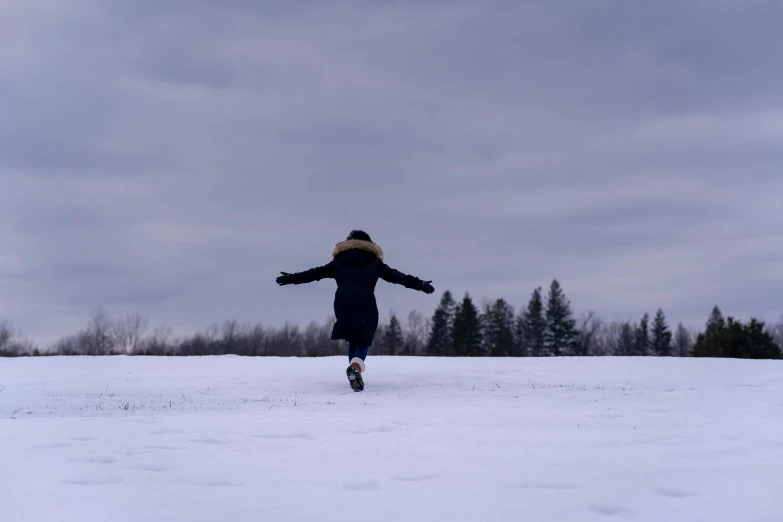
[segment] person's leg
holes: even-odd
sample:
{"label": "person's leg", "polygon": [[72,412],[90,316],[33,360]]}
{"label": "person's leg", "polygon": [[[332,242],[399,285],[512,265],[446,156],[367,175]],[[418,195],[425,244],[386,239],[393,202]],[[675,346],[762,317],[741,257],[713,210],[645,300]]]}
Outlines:
{"label": "person's leg", "polygon": [[369,347],[365,346],[361,346],[355,347],[354,352],[354,356],[362,360],[363,361],[367,359]]}
{"label": "person's leg", "polygon": [[365,367],[364,362],[368,355],[369,347],[362,344],[358,344],[352,341],[349,344],[349,354],[348,352],[349,363],[357,363],[360,369],[360,371],[364,371]]}
{"label": "person's leg", "polygon": [[362,391],[364,388],[364,383],[361,375],[365,368],[364,358],[367,356],[367,349],[362,347],[353,342],[349,342],[349,365],[346,372],[352,388],[355,391]]}

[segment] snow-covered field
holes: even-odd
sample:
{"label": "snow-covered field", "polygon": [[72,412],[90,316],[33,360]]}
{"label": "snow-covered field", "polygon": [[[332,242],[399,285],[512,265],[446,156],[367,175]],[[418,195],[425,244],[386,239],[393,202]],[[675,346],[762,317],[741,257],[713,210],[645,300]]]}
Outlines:
{"label": "snow-covered field", "polygon": [[783,362],[644,358],[505,359],[369,358],[365,393],[352,393],[344,376],[345,358],[299,359],[226,357],[194,358],[70,357],[0,360],[0,522],[259,521],[493,521],[554,522],[628,520],[659,522],[783,522]]}

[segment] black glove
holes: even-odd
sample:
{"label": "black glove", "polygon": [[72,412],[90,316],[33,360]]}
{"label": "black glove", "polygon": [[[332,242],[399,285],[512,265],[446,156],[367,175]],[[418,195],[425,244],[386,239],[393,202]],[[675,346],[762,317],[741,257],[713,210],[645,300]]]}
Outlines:
{"label": "black glove", "polygon": [[281,273],[282,275],[278,277],[277,278],[276,280],[277,284],[281,286],[293,284],[293,277],[290,273],[282,272]]}
{"label": "black glove", "polygon": [[434,288],[431,284],[431,281],[424,281],[422,285],[422,289],[420,290],[425,293],[430,294],[434,293],[435,289]]}

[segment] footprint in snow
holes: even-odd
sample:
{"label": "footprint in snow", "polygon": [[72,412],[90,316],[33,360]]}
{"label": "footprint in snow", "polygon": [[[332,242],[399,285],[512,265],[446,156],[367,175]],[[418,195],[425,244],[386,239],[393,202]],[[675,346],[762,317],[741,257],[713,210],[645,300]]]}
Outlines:
{"label": "footprint in snow", "polygon": [[109,456],[103,456],[99,455],[97,456],[91,456],[71,459],[71,460],[88,463],[99,464],[112,464],[117,462],[116,458]]}
{"label": "footprint in snow", "polygon": [[696,496],[696,494],[691,492],[686,491],[676,488],[670,488],[659,488],[655,491],[660,495],[672,498],[684,498]]}
{"label": "footprint in snow", "polygon": [[620,506],[605,504],[595,504],[590,506],[590,510],[599,514],[607,516],[630,516],[633,512],[628,508]]}
{"label": "footprint in snow", "polygon": [[129,450],[120,450],[116,452],[119,455],[127,457],[133,457],[138,455],[143,452],[141,451]]}
{"label": "footprint in snow", "polygon": [[67,479],[61,482],[65,485],[82,485],[86,486],[95,485],[104,485],[117,484],[122,482],[122,478],[116,475],[107,475],[109,476],[97,477],[83,478]]}
{"label": "footprint in snow", "polygon": [[142,470],[147,471],[154,472],[158,472],[158,473],[167,471],[172,469],[164,465],[152,464],[149,465],[146,465],[141,467]]}

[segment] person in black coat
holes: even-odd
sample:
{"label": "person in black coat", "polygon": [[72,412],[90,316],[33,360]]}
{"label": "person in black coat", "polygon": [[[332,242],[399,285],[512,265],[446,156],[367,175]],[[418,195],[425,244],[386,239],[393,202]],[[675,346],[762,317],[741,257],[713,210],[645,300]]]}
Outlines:
{"label": "person in black coat", "polygon": [[333,328],[331,340],[347,340],[349,344],[349,364],[347,374],[354,391],[361,391],[364,386],[361,373],[365,371],[365,360],[376,333],[379,315],[374,290],[379,278],[391,283],[400,285],[429,294],[435,291],[430,282],[403,273],[388,266],[383,260],[383,251],[363,230],[353,230],[346,240],[337,244],[332,254],[333,259],[328,264],[297,273],[282,272],[277,281],[278,285],[303,284],[327,278],[336,279],[337,287],[333,304],[336,321]]}

